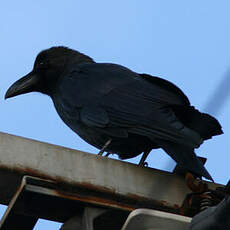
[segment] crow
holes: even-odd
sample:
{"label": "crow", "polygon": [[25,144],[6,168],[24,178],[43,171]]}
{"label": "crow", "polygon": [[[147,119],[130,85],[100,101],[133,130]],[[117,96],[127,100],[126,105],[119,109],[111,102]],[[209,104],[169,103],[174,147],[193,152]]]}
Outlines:
{"label": "crow", "polygon": [[30,92],[40,92],[51,97],[58,114],[64,122],[68,126],[83,139],[90,144],[103,151],[118,154],[121,159],[131,158],[143,153],[140,164],[141,166],[152,149],[161,148],[182,167],[198,176],[213,180],[210,175],[194,152],[194,148],[197,148],[206,140],[223,133],[221,126],[215,118],[207,114],[199,112],[195,107],[191,106],[188,98],[177,86],[166,80],[146,74],[139,74],[121,65],[109,63],[97,63],[90,57],[72,49],[62,46],[57,46],[44,50],[38,54],[31,72],[14,83],[6,92],[5,99]]}

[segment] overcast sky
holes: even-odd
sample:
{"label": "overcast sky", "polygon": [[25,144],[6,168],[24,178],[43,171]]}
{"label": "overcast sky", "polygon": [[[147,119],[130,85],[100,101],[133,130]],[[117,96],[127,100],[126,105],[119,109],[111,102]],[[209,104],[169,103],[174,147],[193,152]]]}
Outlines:
{"label": "overcast sky", "polygon": [[[62,1],[47,0],[33,1],[29,0],[13,1],[1,1],[0,14],[1,65],[0,72],[1,80],[0,97],[1,117],[0,131],[21,136],[94,153],[99,151],[84,142],[63,123],[58,116],[50,99],[46,96],[35,93],[20,96],[4,101],[4,95],[7,89],[12,83],[31,70],[37,53],[52,46],[63,45],[80,51],[92,57],[97,62],[111,62],[121,64],[135,71],[159,76],[171,81],[181,88],[189,98],[192,104],[201,111],[209,112],[217,117],[222,125],[225,134],[206,142],[197,150],[197,154],[208,158],[206,166],[216,182],[226,184],[229,178],[230,118],[230,101],[228,97],[230,79],[230,1],[198,0],[189,1],[179,0],[154,0],[138,1],[134,0],[98,1],[83,0],[85,1],[70,0]],[[169,157],[162,151],[155,151],[148,158],[150,167],[170,170],[174,167]],[[39,221],[35,229],[58,229],[59,224],[51,224],[45,221]],[[136,163],[139,158],[131,161]]]}

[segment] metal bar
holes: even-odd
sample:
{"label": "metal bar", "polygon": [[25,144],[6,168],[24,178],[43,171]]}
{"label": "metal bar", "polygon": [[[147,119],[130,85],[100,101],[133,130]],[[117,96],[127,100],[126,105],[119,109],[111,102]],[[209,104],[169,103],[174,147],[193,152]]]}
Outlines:
{"label": "metal bar", "polygon": [[148,230],[153,229],[162,230],[166,229],[175,230],[183,230],[188,229],[191,218],[186,217],[169,213],[158,211],[147,209],[137,209],[132,212],[131,212],[121,230]]}
{"label": "metal bar", "polygon": [[[109,212],[119,210],[120,219],[124,219],[123,217],[128,215],[127,209],[124,209],[124,205],[114,204],[110,204],[108,205],[105,199],[98,199],[92,196],[90,200],[86,198],[90,195],[85,192],[76,190],[74,193],[69,191],[65,188],[60,188],[59,185],[52,181],[26,176],[25,175],[18,190],[9,205],[0,223],[0,230],[6,229],[8,230],[15,229],[15,226],[20,226],[21,229],[32,230],[38,218],[47,219],[60,222],[66,222],[71,217],[76,216],[84,219],[83,223],[86,229],[93,229],[93,220],[98,216],[109,210]],[[118,212],[114,212],[114,216]]]}
{"label": "metal bar", "polygon": [[24,189],[25,185],[25,180],[22,180],[22,182],[20,186],[12,199],[0,222],[0,230],[14,230],[19,228],[25,230],[32,230],[34,227],[38,219],[39,218],[31,215],[24,215],[19,213],[19,210],[23,208],[19,207],[18,206],[18,202],[17,202]]}

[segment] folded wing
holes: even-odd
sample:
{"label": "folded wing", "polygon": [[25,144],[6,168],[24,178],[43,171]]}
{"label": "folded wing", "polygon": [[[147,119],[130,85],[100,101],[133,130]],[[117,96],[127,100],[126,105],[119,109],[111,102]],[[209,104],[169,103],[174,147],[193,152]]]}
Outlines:
{"label": "folded wing", "polygon": [[202,143],[202,139],[198,133],[187,127],[179,120],[171,108],[171,105],[189,105],[189,101],[182,91],[172,84],[162,79],[156,78],[156,81],[148,79],[149,77],[139,75],[122,66],[111,64],[100,64],[94,63],[81,65],[72,69],[68,76],[62,79],[61,90],[63,90],[63,100],[67,102],[72,109],[77,108],[81,108],[80,118],[82,122],[90,126],[100,127],[104,129],[109,129],[114,128],[145,136],[154,141],[159,138],[177,143],[182,143],[191,147],[197,147]]}

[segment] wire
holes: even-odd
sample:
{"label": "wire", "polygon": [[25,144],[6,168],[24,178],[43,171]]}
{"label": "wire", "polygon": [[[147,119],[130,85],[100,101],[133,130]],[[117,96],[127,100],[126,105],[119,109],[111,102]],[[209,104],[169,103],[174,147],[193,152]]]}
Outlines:
{"label": "wire", "polygon": [[218,115],[226,102],[230,94],[229,86],[230,84],[230,68],[229,68],[224,75],[218,86],[217,85],[216,89],[208,101],[208,102],[204,108],[204,111],[213,115],[216,116]]}
{"label": "wire", "polygon": [[[224,75],[223,75],[222,79],[212,95],[208,100],[208,101],[204,107],[203,111],[210,114],[216,116],[214,117],[218,116],[224,105],[227,101],[230,94],[229,85],[230,87],[230,66]],[[174,164],[173,160],[169,160],[165,165],[165,169],[167,170],[171,170]]]}

